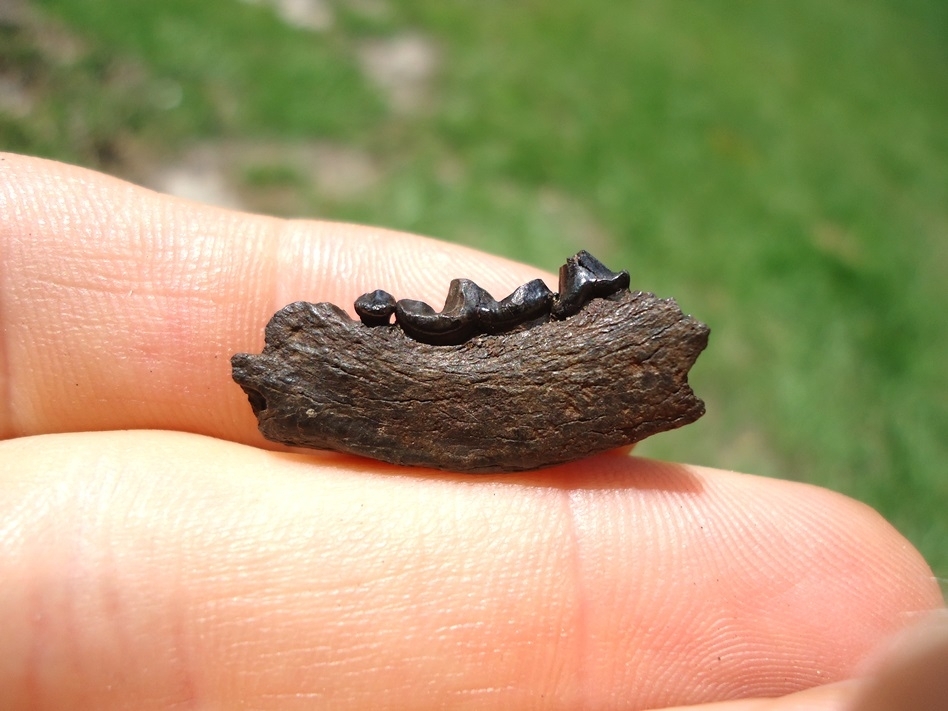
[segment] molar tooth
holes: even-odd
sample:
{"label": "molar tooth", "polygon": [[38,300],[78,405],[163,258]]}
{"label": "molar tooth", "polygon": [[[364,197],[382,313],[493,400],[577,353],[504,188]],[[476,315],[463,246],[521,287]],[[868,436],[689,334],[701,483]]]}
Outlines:
{"label": "molar tooth", "polygon": [[425,302],[407,299],[400,300],[396,303],[395,312],[396,321],[408,335],[416,340],[434,345],[455,345],[465,342],[477,332],[477,306],[476,293],[470,286],[480,289],[468,280],[456,279],[451,282],[443,310],[439,314]]}
{"label": "molar tooth", "polygon": [[[455,308],[467,310],[471,313],[479,331],[483,331],[483,326],[492,318],[492,314],[496,310],[498,303],[491,294],[471,280],[465,279],[457,279],[457,290],[454,298],[461,300]],[[447,302],[444,308],[448,308]]]}
{"label": "molar tooth", "polygon": [[593,274],[595,278],[593,289],[595,296],[606,297],[630,287],[630,276],[628,271],[613,272],[586,250],[582,250],[574,256],[581,266]]}
{"label": "molar tooth", "polygon": [[552,316],[557,319],[564,319],[579,312],[585,304],[595,297],[606,297],[628,288],[630,279],[628,271],[613,272],[587,252],[583,250],[568,259],[559,271],[559,294],[552,308]]}
{"label": "molar tooth", "polygon": [[490,319],[484,322],[484,330],[489,333],[496,333],[510,330],[524,323],[535,319],[549,313],[554,298],[554,294],[541,279],[537,279],[522,285],[496,305],[490,314]]}

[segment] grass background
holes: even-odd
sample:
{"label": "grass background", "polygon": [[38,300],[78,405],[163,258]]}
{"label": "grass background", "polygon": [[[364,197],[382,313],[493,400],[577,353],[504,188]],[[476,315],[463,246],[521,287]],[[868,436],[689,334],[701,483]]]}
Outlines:
{"label": "grass background", "polygon": [[[586,247],[614,268],[630,268],[634,287],[676,297],[686,310],[712,326],[712,343],[693,371],[692,384],[708,405],[708,415],[693,426],[646,441],[638,450],[644,454],[813,482],[847,493],[876,507],[919,546],[943,581],[948,577],[948,384],[945,365],[948,342],[948,7],[942,0],[720,1],[712,4],[583,0],[445,2],[441,0],[336,1],[334,26],[320,34],[290,27],[270,7],[229,0],[36,0],[27,17],[0,21],[0,74],[25,92],[29,109],[0,113],[0,148],[74,161],[136,180],[148,164],[206,145],[297,146],[320,140],[370,156],[379,176],[357,194],[339,195],[318,185],[280,150],[230,163],[232,180],[257,210],[368,222],[442,237],[555,269],[567,255]],[[437,48],[439,64],[426,100],[414,111],[397,111],[359,67],[360,46],[406,32],[422,34]]]}

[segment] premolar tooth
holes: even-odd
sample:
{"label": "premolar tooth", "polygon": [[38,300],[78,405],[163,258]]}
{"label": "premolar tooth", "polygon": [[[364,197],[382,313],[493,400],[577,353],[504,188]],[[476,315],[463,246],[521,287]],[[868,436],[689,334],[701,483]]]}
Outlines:
{"label": "premolar tooth", "polygon": [[379,289],[360,296],[354,303],[355,310],[364,324],[371,327],[388,325],[392,315],[395,311],[396,301],[393,296],[384,290]]}
{"label": "premolar tooth", "polygon": [[606,297],[628,288],[630,279],[628,271],[613,272],[587,252],[583,250],[568,259],[559,271],[559,294],[552,308],[552,316],[557,319],[564,319],[577,313],[592,299],[598,297]]}

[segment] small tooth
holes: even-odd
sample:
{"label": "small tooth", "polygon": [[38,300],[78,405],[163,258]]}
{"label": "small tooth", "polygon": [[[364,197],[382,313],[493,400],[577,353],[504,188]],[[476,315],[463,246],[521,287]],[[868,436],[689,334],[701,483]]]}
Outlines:
{"label": "small tooth", "polygon": [[561,268],[559,274],[559,294],[552,308],[552,316],[557,319],[564,319],[577,313],[594,297],[606,297],[628,288],[630,279],[628,271],[614,272],[603,265],[600,261],[584,250],[569,258]]}
{"label": "small tooth", "polygon": [[393,296],[384,290],[379,289],[361,296],[354,302],[354,307],[363,324],[371,327],[389,325],[391,316],[395,311],[396,302]]}

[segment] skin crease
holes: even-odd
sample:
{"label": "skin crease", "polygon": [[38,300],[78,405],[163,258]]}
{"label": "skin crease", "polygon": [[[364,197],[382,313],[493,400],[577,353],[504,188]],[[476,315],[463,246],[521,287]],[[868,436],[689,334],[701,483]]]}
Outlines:
{"label": "skin crease", "polygon": [[[913,679],[912,689],[934,687],[948,651],[921,634],[889,650],[891,637],[914,624],[930,636],[943,628],[925,616],[944,605],[935,579],[917,552],[871,509],[835,493],[801,484],[610,454],[539,472],[473,477],[406,469],[341,455],[291,452],[261,440],[245,397],[230,378],[230,354],[260,351],[263,327],[274,310],[297,298],[348,305],[372,288],[439,304],[453,276],[469,277],[494,294],[549,274],[455,246],[372,228],[241,215],[167,198],[107,177],[56,163],[0,154],[0,393],[0,705],[0,709],[162,709],[184,704],[203,709],[389,708],[628,709],[679,707],[731,710],[900,708],[900,680]],[[891,692],[894,706],[867,706]]]}

